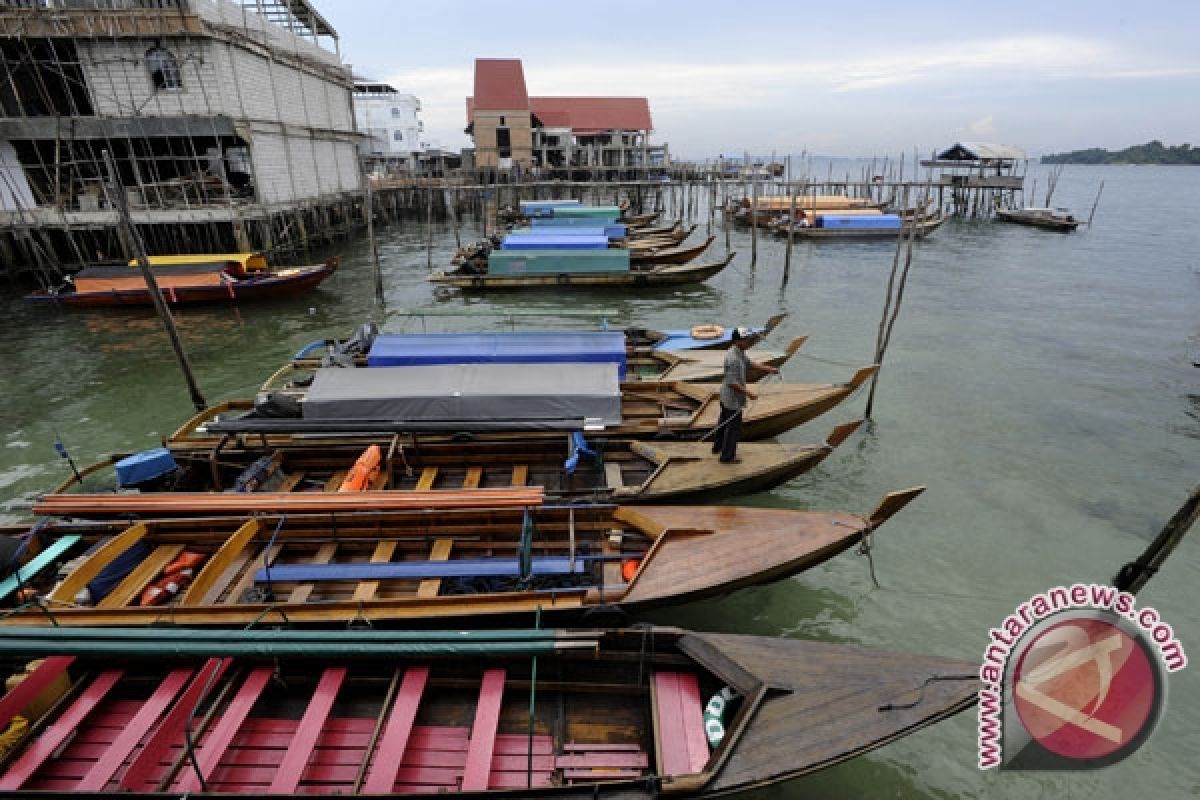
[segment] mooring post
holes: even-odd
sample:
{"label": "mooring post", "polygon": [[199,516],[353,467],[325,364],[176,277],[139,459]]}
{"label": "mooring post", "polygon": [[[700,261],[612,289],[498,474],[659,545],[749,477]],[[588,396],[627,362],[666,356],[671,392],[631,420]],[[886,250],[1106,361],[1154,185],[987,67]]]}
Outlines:
{"label": "mooring post", "polygon": [[120,227],[134,252],[142,275],[156,310],[163,324],[185,378],[196,411],[205,411],[207,405],[197,385],[172,316],[162,296],[152,270],[141,238],[133,224],[124,187],[120,180],[113,157],[107,149],[103,153],[106,169],[112,188],[109,199],[118,214]]}

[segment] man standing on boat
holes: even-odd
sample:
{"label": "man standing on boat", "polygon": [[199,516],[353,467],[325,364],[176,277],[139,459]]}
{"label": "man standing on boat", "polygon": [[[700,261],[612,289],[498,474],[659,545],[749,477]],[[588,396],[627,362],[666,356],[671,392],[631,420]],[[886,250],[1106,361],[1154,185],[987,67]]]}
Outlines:
{"label": "man standing on boat", "polygon": [[[725,355],[723,380],[720,389],[720,417],[714,433],[713,454],[719,454],[720,463],[740,463],[736,455],[736,448],[741,435],[743,410],[749,400],[757,399],[757,393],[747,385],[747,374],[751,364],[746,352],[754,342],[756,338],[748,328],[738,327],[733,332],[731,337],[732,345]],[[766,365],[753,364],[753,366],[767,374],[777,374],[779,369]]]}

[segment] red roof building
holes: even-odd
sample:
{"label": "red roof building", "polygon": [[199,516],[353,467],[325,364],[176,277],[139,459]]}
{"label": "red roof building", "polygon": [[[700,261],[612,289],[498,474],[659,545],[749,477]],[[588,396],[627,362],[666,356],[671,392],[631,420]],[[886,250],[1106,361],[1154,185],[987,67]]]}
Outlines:
{"label": "red roof building", "polygon": [[650,147],[648,139],[653,129],[648,101],[645,97],[530,97],[527,91],[521,61],[517,59],[476,59],[474,94],[466,99],[467,130],[475,139],[477,166],[483,168],[545,167],[552,169],[640,169],[651,162],[651,155],[665,161],[666,146]]}

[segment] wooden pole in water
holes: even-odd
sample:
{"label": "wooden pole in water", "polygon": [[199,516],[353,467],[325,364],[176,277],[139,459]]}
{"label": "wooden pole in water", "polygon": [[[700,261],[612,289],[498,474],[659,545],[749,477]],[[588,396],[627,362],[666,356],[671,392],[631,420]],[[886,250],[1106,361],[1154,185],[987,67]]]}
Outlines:
{"label": "wooden pole in water", "polygon": [[[789,280],[790,266],[793,248],[794,232],[796,221],[796,206],[797,194],[795,186],[791,184],[790,189],[790,204],[787,241],[782,285],[786,286]],[[790,164],[790,155],[788,158]]]}
{"label": "wooden pole in water", "polygon": [[1168,522],[1161,532],[1136,560],[1122,566],[1113,580],[1113,584],[1117,589],[1134,594],[1140,591],[1161,566],[1200,516],[1200,485],[1197,485],[1182,506]]}
{"label": "wooden pole in water", "polygon": [[750,210],[752,230],[752,245],[751,266],[755,266],[757,255],[758,208],[757,182],[752,172],[750,176],[751,182],[751,206]]}
{"label": "wooden pole in water", "polygon": [[374,197],[371,179],[368,175],[367,180],[365,206],[368,241],[372,256],[374,273],[373,272],[376,301],[382,306],[384,299],[384,290],[381,266],[376,240],[374,234],[374,226],[373,221],[374,213]]}
{"label": "wooden pole in water", "polygon": [[1101,181],[1096,197],[1088,217],[1087,224],[1089,228],[1091,227],[1093,218],[1100,199],[1100,197],[1104,187],[1104,181]]}
{"label": "wooden pole in water", "polygon": [[[864,414],[864,418],[871,419],[875,394],[883,359],[890,341],[890,336],[899,312],[908,275],[912,260],[913,246],[917,228],[923,222],[919,212],[911,217],[906,232],[897,238],[897,247],[887,287],[884,311],[881,317],[877,338],[875,361],[877,368],[873,375]],[[901,250],[907,248],[904,266],[897,281],[896,272]],[[906,186],[902,195],[902,207],[908,207],[908,191]]]}
{"label": "wooden pole in water", "polygon": [[207,405],[197,385],[172,316],[163,298],[153,273],[141,238],[133,224],[124,187],[121,182],[111,153],[106,149],[103,153],[106,169],[112,188],[109,200],[118,213],[120,228],[133,251],[155,308],[165,329],[185,379],[194,408],[198,411],[206,410]]}
{"label": "wooden pole in water", "polygon": [[426,233],[427,255],[427,264],[428,268],[432,269],[432,247],[433,243],[432,220],[432,178],[429,178],[428,184],[426,188]]}

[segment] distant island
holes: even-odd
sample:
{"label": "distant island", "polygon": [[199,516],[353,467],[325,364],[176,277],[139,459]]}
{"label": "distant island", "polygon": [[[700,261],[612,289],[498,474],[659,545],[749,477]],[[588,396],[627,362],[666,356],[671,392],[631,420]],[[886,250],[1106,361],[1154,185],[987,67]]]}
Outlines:
{"label": "distant island", "polygon": [[1164,146],[1161,141],[1155,140],[1145,144],[1133,146],[1119,151],[1110,151],[1100,148],[1092,148],[1064,153],[1041,156],[1040,162],[1046,164],[1146,164],[1169,165],[1200,165],[1200,148],[1193,148],[1187,143],[1177,146]]}

